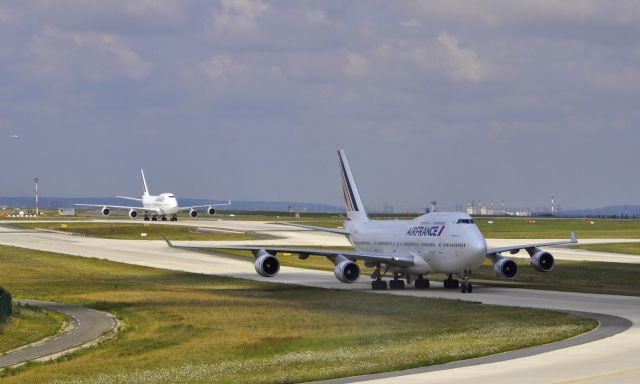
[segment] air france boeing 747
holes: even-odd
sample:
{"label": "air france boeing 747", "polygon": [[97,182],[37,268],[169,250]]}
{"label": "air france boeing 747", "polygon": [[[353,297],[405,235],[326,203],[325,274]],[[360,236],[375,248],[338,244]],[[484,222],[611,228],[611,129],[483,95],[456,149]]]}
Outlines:
{"label": "air france boeing 747", "polygon": [[[351,283],[357,280],[361,271],[355,261],[362,260],[367,267],[375,268],[371,276],[373,289],[387,289],[387,282],[382,278],[390,273],[389,289],[403,289],[406,281],[417,289],[429,289],[430,283],[426,276],[435,273],[444,273],[447,277],[444,281],[444,288],[460,288],[461,292],[472,293],[471,272],[482,264],[487,257],[494,265],[495,274],[504,279],[514,279],[517,275],[517,264],[502,253],[514,254],[523,249],[530,255],[530,262],[538,272],[550,272],[554,266],[554,257],[539,247],[577,243],[575,233],[571,233],[571,239],[567,241],[510,246],[498,248],[487,248],[485,239],[469,214],[453,212],[436,212],[423,215],[411,220],[370,220],[366,213],[344,151],[339,149],[338,157],[347,216],[342,229],[334,229],[297,225],[301,227],[345,235],[354,247],[354,251],[308,249],[261,246],[185,246],[180,248],[198,248],[248,250],[255,255],[255,269],[260,276],[275,277],[279,271],[280,264],[276,256],[279,252],[298,254],[300,259],[305,259],[312,255],[326,257],[334,263],[336,279],[345,283]],[[170,240],[164,237],[170,247],[175,247]]]}

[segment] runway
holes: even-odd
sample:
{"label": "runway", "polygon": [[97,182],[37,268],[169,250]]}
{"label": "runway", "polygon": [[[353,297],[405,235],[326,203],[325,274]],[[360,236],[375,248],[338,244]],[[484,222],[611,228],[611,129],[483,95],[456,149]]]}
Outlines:
{"label": "runway", "polygon": [[[464,295],[459,292],[435,287],[429,290],[376,291],[375,294],[435,297],[475,301],[489,304],[565,310],[598,313],[628,319],[632,324],[626,331],[607,338],[583,344],[502,361],[495,361],[481,365],[463,366],[445,370],[424,372],[395,372],[392,376],[402,375],[403,383],[449,383],[462,380],[477,383],[515,382],[524,383],[608,383],[613,381],[624,384],[640,383],[640,298],[632,297],[489,287],[477,287],[472,295]],[[111,240],[44,233],[9,232],[0,229],[0,244],[3,244],[88,257],[102,258],[119,262],[191,272],[327,288],[356,290],[372,292],[366,278],[355,284],[344,284],[337,281],[331,272],[315,271],[282,266],[280,275],[273,279],[261,278],[255,272],[251,262],[234,258],[221,257],[170,248],[162,241]],[[316,234],[305,231],[293,231],[290,236],[296,236],[295,241],[300,243],[317,241]],[[398,382],[397,378],[357,378],[357,382],[385,383]],[[280,240],[279,244],[289,244],[289,232],[280,232],[280,236],[287,236],[286,242]],[[332,241],[339,242],[341,237],[327,234],[336,238]],[[179,245],[189,242],[175,242]]]}
{"label": "runway", "polygon": [[[334,234],[315,231],[285,225],[275,222],[236,220],[200,219],[196,220],[186,219],[176,223],[168,222],[153,222],[153,225],[181,225],[225,232],[247,232],[267,235],[269,239],[233,241],[206,241],[212,244],[218,243],[229,245],[234,245],[309,246],[346,247],[351,245],[344,236]],[[554,258],[558,260],[577,261],[600,261],[636,264],[640,263],[640,255],[630,255],[617,253],[599,252],[561,247],[557,247],[552,249]],[[11,232],[22,233],[32,233],[28,230],[2,227],[2,224],[33,222],[57,222],[61,223],[80,222],[115,223],[132,224],[133,220],[98,219],[100,220],[45,220],[41,221],[17,220],[6,220],[0,222],[0,232],[7,234]],[[534,242],[548,242],[566,240],[570,237],[567,233],[567,238],[553,239],[546,238],[534,239],[486,239],[488,248],[502,247],[517,244],[530,244]],[[584,239],[578,238],[581,244],[619,243],[628,242],[640,242],[638,239]],[[511,257],[529,258],[528,253],[521,251]]]}
{"label": "runway", "polygon": [[8,367],[34,360],[48,360],[92,342],[116,327],[116,320],[106,313],[78,306],[35,300],[15,300],[21,304],[60,312],[71,318],[73,323],[70,329],[61,334],[44,341],[0,355],[0,368]]}

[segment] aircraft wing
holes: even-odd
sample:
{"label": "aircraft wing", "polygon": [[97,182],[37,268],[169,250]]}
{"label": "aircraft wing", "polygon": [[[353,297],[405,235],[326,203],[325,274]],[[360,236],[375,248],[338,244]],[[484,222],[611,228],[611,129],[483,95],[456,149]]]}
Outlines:
{"label": "aircraft wing", "polygon": [[385,253],[375,253],[351,251],[320,249],[289,248],[265,246],[241,246],[219,245],[200,245],[178,246],[174,244],[164,235],[163,236],[169,247],[193,250],[203,249],[220,250],[234,250],[257,251],[263,250],[273,255],[280,253],[290,253],[297,254],[301,256],[318,256],[331,257],[341,255],[352,261],[361,260],[367,262],[367,261],[403,267],[409,267],[415,264],[413,255],[409,254]]}
{"label": "aircraft wing", "polygon": [[118,198],[130,200],[142,202],[142,199],[141,198],[137,198],[124,196],[115,196]]}
{"label": "aircraft wing", "polygon": [[528,250],[540,247],[551,246],[563,245],[570,244],[574,244],[578,242],[577,240],[576,233],[572,232],[569,240],[563,241],[543,243],[531,244],[510,246],[497,248],[493,248],[487,249],[487,255],[495,254],[503,252],[509,252],[512,254],[518,253],[517,252],[522,249],[526,249]]}
{"label": "aircraft wing", "polygon": [[153,208],[146,208],[138,206],[123,206],[111,205],[101,204],[103,205],[95,204],[79,204],[77,203],[73,205],[76,206],[80,206],[98,208],[118,209],[123,210],[133,210],[145,212],[145,211],[152,212],[157,212],[157,209]]}
{"label": "aircraft wing", "polygon": [[302,224],[283,222],[278,222],[275,224],[297,227],[312,230],[333,233],[345,235],[346,235],[350,234],[346,230],[339,228],[322,227],[316,226],[311,226]]}
{"label": "aircraft wing", "polygon": [[202,205],[193,206],[183,207],[179,207],[178,210],[181,211],[189,210],[193,209],[210,207],[221,206],[227,206],[231,204],[230,200],[226,203],[217,203]]}

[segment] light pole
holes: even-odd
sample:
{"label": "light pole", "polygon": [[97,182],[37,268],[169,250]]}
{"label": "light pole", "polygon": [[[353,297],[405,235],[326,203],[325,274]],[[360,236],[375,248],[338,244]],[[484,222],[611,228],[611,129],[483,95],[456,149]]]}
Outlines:
{"label": "light pole", "polygon": [[36,217],[39,217],[38,200],[38,188],[39,178],[37,177],[34,178],[35,190],[35,201]]}

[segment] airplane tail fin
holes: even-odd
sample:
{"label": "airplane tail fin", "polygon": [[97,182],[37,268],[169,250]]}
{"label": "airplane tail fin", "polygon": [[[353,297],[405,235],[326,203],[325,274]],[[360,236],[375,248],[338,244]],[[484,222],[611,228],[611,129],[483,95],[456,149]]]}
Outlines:
{"label": "airplane tail fin", "polygon": [[340,171],[342,178],[342,185],[344,201],[348,219],[358,221],[369,220],[363,205],[354,179],[346,157],[345,150],[338,150],[338,155]]}
{"label": "airplane tail fin", "polygon": [[149,194],[149,193],[145,177],[143,169],[141,169],[141,173],[143,184],[144,192],[144,196],[148,196]]}

